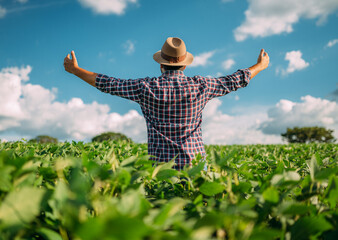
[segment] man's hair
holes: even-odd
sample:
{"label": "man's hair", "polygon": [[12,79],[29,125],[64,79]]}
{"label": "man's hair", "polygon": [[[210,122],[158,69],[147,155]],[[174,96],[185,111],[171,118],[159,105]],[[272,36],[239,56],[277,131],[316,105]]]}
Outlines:
{"label": "man's hair", "polygon": [[162,65],[164,70],[166,71],[169,70],[179,70],[183,71],[185,66],[176,66]]}

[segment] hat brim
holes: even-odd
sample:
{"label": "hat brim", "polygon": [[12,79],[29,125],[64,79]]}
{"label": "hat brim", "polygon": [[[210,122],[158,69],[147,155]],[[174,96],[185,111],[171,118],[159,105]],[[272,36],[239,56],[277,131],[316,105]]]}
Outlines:
{"label": "hat brim", "polygon": [[176,63],[171,63],[167,60],[163,59],[161,55],[161,50],[160,50],[153,55],[153,59],[160,64],[164,65],[173,66],[185,66],[189,65],[193,62],[193,58],[194,58],[192,54],[188,52],[187,53],[186,57],[183,61]]}

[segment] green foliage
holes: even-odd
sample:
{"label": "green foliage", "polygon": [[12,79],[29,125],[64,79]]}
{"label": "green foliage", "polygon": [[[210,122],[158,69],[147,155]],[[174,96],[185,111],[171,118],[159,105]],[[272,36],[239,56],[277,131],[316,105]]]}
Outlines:
{"label": "green foliage", "polygon": [[300,128],[296,127],[292,129],[287,127],[287,131],[281,135],[283,139],[290,143],[311,143],[315,142],[322,143],[330,143],[335,142],[335,137],[331,134],[335,131],[327,129],[323,127],[304,127]]}
{"label": "green foliage", "polygon": [[108,239],[147,239],[151,240],[164,239],[240,239],[335,239],[337,233],[338,165],[337,144],[256,145],[252,146],[206,146],[208,171],[204,171],[204,162],[196,160],[194,166],[179,172],[173,169],[173,162],[155,165],[148,157],[146,144],[137,144],[125,141],[106,141],[93,143],[71,142],[52,144],[43,144],[19,142],[0,143],[0,240],[19,239],[80,239],[85,240]]}
{"label": "green foliage", "polygon": [[57,143],[58,141],[58,139],[50,136],[44,135],[40,135],[35,138],[28,141],[30,142],[43,143]]}
{"label": "green foliage", "polygon": [[100,142],[113,140],[117,141],[122,140],[131,141],[131,139],[124,135],[124,134],[112,132],[106,132],[92,138],[92,142]]}
{"label": "green foliage", "polygon": [[[7,227],[21,227],[25,224],[31,222],[39,213],[42,198],[45,192],[45,190],[37,188],[30,186],[24,186],[16,191],[10,192],[6,197],[2,203],[0,209],[0,217],[2,226]],[[29,195],[29,201],[27,198]]]}

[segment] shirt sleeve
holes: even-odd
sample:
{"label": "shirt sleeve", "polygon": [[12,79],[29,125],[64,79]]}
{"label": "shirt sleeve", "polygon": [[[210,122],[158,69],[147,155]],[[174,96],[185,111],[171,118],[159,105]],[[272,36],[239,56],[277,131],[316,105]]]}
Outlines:
{"label": "shirt sleeve", "polygon": [[209,93],[209,99],[211,99],[215,97],[219,97],[227,94],[240,88],[247,86],[250,81],[251,77],[251,72],[248,68],[246,69],[241,69],[230,75],[224,76],[225,77],[212,78],[208,78],[206,79],[208,87]]}
{"label": "shirt sleeve", "polygon": [[95,82],[96,88],[103,92],[122,97],[133,101],[138,102],[140,101],[142,90],[141,92],[142,84],[142,79],[127,79],[129,80],[111,77],[102,74],[98,74],[96,77],[96,81]]}

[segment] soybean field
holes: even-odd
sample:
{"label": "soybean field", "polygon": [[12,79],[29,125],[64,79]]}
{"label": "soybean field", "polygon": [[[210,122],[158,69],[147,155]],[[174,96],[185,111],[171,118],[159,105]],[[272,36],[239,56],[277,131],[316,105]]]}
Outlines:
{"label": "soybean field", "polygon": [[203,170],[204,162],[197,158],[191,166],[182,171],[171,169],[174,163],[156,164],[148,158],[146,144],[138,144],[126,141],[107,141],[99,143],[68,142],[52,144],[41,144],[19,141],[15,142],[0,142],[0,240],[36,239],[59,240],[130,240],[145,239],[150,240],[169,239],[190,240],[225,239],[238,240],[283,239],[289,240],[316,239],[337,239],[338,213],[337,209],[338,191],[338,144],[245,145],[220,146],[214,145],[206,145],[208,171]]}

